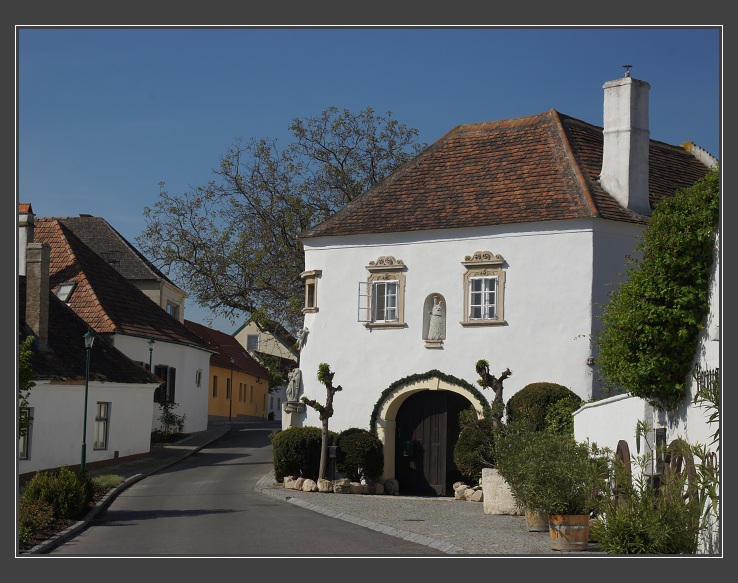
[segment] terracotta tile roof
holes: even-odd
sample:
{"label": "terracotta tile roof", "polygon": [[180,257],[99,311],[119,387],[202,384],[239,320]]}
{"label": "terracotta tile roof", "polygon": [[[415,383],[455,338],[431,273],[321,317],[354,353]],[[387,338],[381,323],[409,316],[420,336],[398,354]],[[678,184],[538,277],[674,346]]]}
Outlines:
{"label": "terracotta tile roof", "polygon": [[201,339],[155,303],[85,244],[59,219],[35,218],[34,242],[49,243],[51,248],[50,261],[50,288],[53,293],[59,284],[66,282],[76,282],[77,286],[68,302],[70,307],[99,334],[121,333],[128,335],[193,346],[199,348],[207,348]]}
{"label": "terracotta tile roof", "polygon": [[188,329],[202,339],[215,353],[211,355],[210,365],[225,368],[231,368],[230,357],[234,358],[234,370],[244,372],[262,378],[268,378],[268,372],[255,360],[250,356],[239,342],[231,335],[185,319],[185,324]]}
{"label": "terracotta tile roof", "polygon": [[[33,380],[49,380],[59,383],[67,382],[76,384],[85,381],[86,355],[83,337],[88,328],[86,323],[54,295],[50,293],[49,304],[49,334],[48,343],[42,346],[37,339],[33,345],[32,367],[34,372]],[[90,379],[94,380],[121,383],[159,383],[159,379],[111,345],[102,336],[95,339],[90,354]],[[21,275],[18,279],[18,303],[19,329],[23,338],[34,335],[26,325],[24,316],[26,305],[26,277]]]}
{"label": "terracotta tile roof", "polygon": [[56,217],[59,221],[75,234],[79,239],[99,255],[110,262],[116,262],[116,268],[126,279],[141,280],[162,279],[177,287],[171,280],[144,256],[103,218],[89,215],[81,215],[77,217]]}
{"label": "terracotta tile roof", "polygon": [[[624,209],[598,185],[602,162],[603,137],[601,128],[551,110],[537,115],[493,122],[457,126],[406,164],[322,223],[301,233],[301,238],[472,227],[592,217],[639,223],[647,222],[647,217]],[[650,186],[653,204],[675,192],[677,188],[691,185],[707,173],[708,168],[682,148],[651,140],[650,159]]]}

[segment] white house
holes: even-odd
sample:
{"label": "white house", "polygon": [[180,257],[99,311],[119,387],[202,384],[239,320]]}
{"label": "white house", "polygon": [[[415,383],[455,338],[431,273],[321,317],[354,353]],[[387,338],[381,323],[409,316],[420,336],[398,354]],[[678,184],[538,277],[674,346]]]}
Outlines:
{"label": "white house", "polygon": [[49,268],[50,248],[47,244],[29,243],[27,257],[24,249],[18,281],[18,320],[20,337],[33,337],[31,365],[34,373],[27,408],[21,413],[30,415],[32,420],[28,434],[19,439],[17,475],[23,481],[31,477],[38,471],[81,466],[94,467],[148,455],[150,448],[153,394],[160,382],[155,376],[113,347],[102,337],[95,338],[89,352],[89,361],[84,337],[88,330],[88,325],[49,291]]}
{"label": "white house", "polygon": [[[304,232],[306,302],[304,326],[311,331],[300,355],[304,396],[324,403],[327,392],[316,376],[320,362],[328,363],[343,391],[336,394],[329,428],[337,432],[350,427],[375,428],[384,445],[384,477],[398,479],[402,493],[450,495],[458,475],[453,460],[459,411],[473,406],[479,414],[489,397],[476,384],[475,362],[485,358],[496,376],[509,368],[513,374],[504,381],[504,400],[531,382],[546,381],[565,385],[585,400],[603,396],[594,374],[590,338],[598,329],[598,307],[606,302],[610,284],[617,281],[654,204],[707,174],[709,155],[694,147],[673,146],[650,139],[648,124],[648,84],[627,75],[604,84],[604,127],[597,127],[553,110],[527,117],[459,126],[324,222]],[[317,412],[309,408],[291,418],[289,424],[320,426]]]}
{"label": "white house", "polygon": [[151,419],[151,429],[161,428],[159,403],[165,399],[178,405],[173,413],[184,416],[183,432],[203,431],[208,427],[208,380],[210,357],[213,352],[202,339],[192,332],[175,316],[168,313],[118,271],[117,266],[83,242],[73,231],[80,225],[66,225],[67,219],[35,217],[29,204],[20,204],[19,209],[19,240],[46,244],[50,246],[49,284],[51,291],[91,327],[95,334],[105,338],[109,344],[145,368],[149,367],[162,383],[150,405],[151,411],[141,412],[145,417]]}

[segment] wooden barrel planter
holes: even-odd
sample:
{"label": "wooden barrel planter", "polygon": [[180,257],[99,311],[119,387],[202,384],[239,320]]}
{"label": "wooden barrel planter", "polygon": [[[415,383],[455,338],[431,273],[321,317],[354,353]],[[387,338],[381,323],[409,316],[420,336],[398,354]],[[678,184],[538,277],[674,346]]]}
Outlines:
{"label": "wooden barrel planter", "polygon": [[533,532],[549,532],[549,515],[545,513],[526,510],[525,514],[528,531]]}
{"label": "wooden barrel planter", "polygon": [[549,515],[549,528],[551,549],[563,552],[569,552],[586,551],[588,547],[590,522],[588,514],[581,515]]}

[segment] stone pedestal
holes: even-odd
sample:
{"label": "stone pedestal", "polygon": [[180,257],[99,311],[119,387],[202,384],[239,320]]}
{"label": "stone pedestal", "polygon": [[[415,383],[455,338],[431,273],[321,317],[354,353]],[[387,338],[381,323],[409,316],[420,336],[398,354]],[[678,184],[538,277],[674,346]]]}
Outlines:
{"label": "stone pedestal", "polygon": [[485,514],[518,515],[524,515],[523,510],[519,508],[511,492],[508,484],[499,474],[497,470],[492,468],[482,468],[483,509]]}
{"label": "stone pedestal", "polygon": [[303,403],[295,401],[288,401],[283,404],[282,427],[284,429],[301,425],[300,420],[301,414],[305,411],[306,405]]}

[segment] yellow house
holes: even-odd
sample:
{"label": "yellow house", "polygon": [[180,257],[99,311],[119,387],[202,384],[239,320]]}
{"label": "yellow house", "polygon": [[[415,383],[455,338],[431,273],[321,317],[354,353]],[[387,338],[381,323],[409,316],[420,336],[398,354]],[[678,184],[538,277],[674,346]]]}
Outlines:
{"label": "yellow house", "polygon": [[231,420],[239,420],[268,419],[268,372],[252,358],[246,350],[233,336],[190,321],[185,321],[185,325],[217,352],[211,355],[208,382],[202,384],[208,387],[208,416]]}

